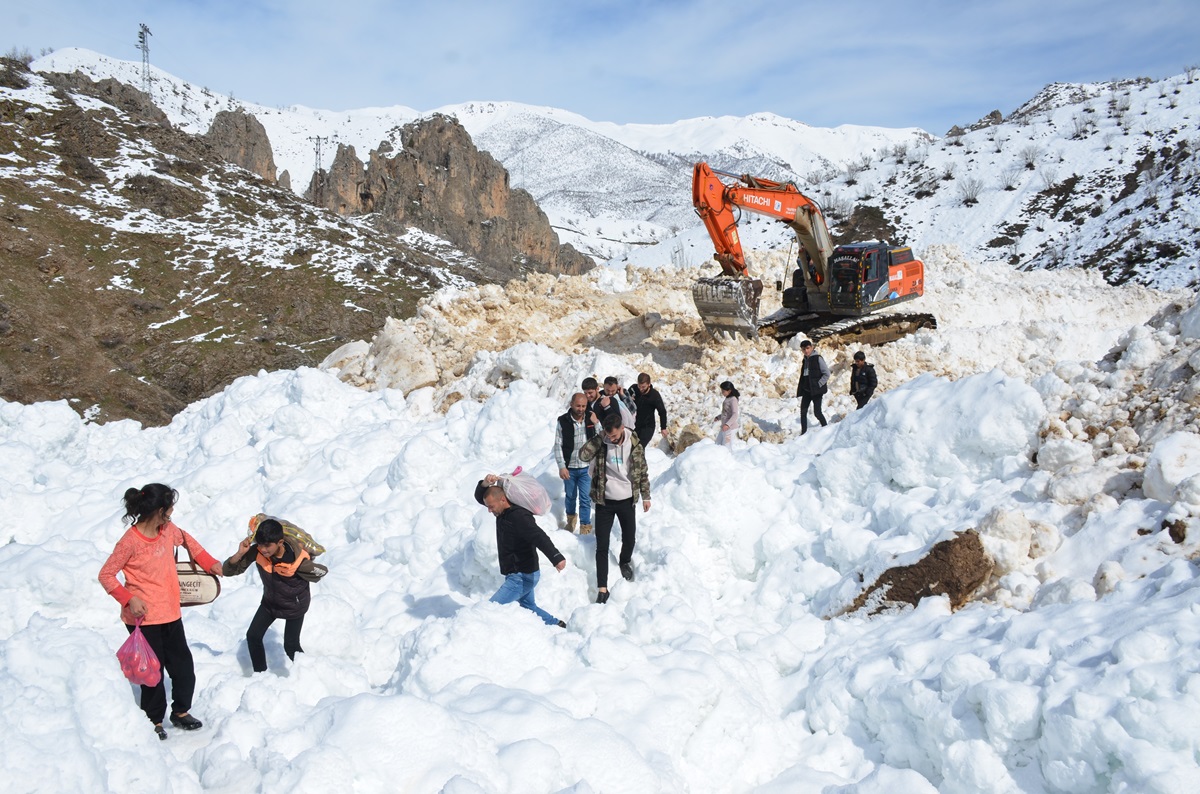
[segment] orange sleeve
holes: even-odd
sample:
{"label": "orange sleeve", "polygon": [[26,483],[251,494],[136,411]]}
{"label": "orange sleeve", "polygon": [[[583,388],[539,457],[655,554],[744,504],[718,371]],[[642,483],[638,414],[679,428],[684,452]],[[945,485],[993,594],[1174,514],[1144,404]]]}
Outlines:
{"label": "orange sleeve", "polygon": [[126,536],[123,536],[100,570],[98,579],[107,593],[114,597],[123,608],[133,596],[121,583],[116,577],[117,572],[121,571],[132,556],[132,550],[126,540]]}
{"label": "orange sleeve", "polygon": [[200,567],[205,571],[211,571],[213,567],[219,565],[219,561],[213,557],[189,534],[172,524],[171,526],[178,532],[181,537],[181,545],[185,546]]}

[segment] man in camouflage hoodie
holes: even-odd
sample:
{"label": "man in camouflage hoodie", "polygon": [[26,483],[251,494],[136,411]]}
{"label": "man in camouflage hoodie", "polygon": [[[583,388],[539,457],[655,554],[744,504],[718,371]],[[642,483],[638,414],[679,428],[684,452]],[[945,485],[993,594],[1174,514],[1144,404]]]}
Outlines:
{"label": "man in camouflage hoodie", "polygon": [[651,501],[647,465],[642,447],[636,435],[624,426],[619,414],[611,413],[603,419],[603,432],[592,438],[579,450],[580,461],[590,462],[593,468],[590,494],[595,510],[596,556],[598,592],[597,603],[606,603],[609,594],[607,584],[609,541],[614,518],[620,521],[622,538],[619,565],[623,578],[633,581],[632,555],[635,543],[636,523],[635,502],[640,498],[644,512],[650,509]]}

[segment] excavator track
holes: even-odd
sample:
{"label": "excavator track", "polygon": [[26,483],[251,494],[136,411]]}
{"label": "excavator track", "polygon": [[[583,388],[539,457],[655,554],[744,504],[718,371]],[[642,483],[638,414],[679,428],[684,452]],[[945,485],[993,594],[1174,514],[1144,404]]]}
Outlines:
{"label": "excavator track", "polygon": [[879,314],[856,317],[837,318],[827,314],[805,314],[782,309],[760,321],[758,330],[761,335],[772,337],[782,342],[802,334],[813,342],[832,341],[841,344],[879,345],[895,341],[911,334],[922,328],[937,328],[937,321],[933,315],[921,313],[891,314]]}

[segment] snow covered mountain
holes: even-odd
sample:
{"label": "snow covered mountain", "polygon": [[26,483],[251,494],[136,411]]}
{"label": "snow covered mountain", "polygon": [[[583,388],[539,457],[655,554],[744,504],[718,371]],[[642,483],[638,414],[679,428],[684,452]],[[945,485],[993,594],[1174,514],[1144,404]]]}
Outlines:
{"label": "snow covered mountain", "polygon": [[[488,150],[510,170],[513,186],[526,188],[552,220],[563,241],[605,260],[632,245],[650,245],[695,222],[690,203],[690,166],[697,159],[709,158],[731,170],[781,178],[819,168],[840,168],[868,153],[927,141],[931,136],[916,128],[901,130],[847,125],[833,129],[816,128],[772,115],[692,119],[668,125],[621,125],[593,121],[565,111],[506,102],[473,102],[420,111],[403,106],[363,109],[339,113],[296,106],[272,108],[220,95],[152,67],[152,97],[176,126],[198,135],[206,131],[219,110],[240,109],[255,115],[267,130],[279,169],[288,171],[297,193],[305,189],[316,166],[315,139],[322,138],[328,154],[337,143],[352,145],[362,157],[385,140],[398,148],[397,127],[436,112],[456,117],[481,149]],[[36,60],[31,66],[38,71],[81,72],[96,80],[110,77],[140,87],[141,65],[76,48],[65,48]],[[324,155],[321,166],[328,166],[330,154]]]}
{"label": "snow covered mountain", "polygon": [[[267,128],[280,169],[287,169],[297,190],[302,191],[315,167],[314,138],[350,144],[365,154],[385,140],[395,144],[397,126],[436,111],[457,117],[476,142],[508,167],[513,185],[527,188],[548,215],[562,240],[602,260],[619,259],[657,242],[658,260],[669,262],[676,235],[698,225],[690,205],[690,165],[701,158],[731,172],[791,180],[825,205],[832,222],[846,224],[856,206],[880,209],[897,239],[919,248],[950,243],[977,257],[1007,261],[1021,268],[1098,267],[1113,284],[1130,279],[1163,287],[1200,284],[1200,254],[1190,242],[1200,227],[1200,113],[1200,85],[1192,71],[1160,81],[1130,80],[1088,85],[1054,84],[1006,117],[991,117],[940,138],[921,130],[844,126],[826,130],[770,115],[692,119],[665,125],[621,125],[592,121],[565,111],[501,102],[470,102],[424,112],[401,106],[337,113],[300,107],[268,108],[223,96],[155,70],[153,96],[176,125],[203,133],[218,110],[239,107],[253,113]],[[84,72],[140,85],[140,65],[76,49],[62,49],[33,63],[36,69]]]}

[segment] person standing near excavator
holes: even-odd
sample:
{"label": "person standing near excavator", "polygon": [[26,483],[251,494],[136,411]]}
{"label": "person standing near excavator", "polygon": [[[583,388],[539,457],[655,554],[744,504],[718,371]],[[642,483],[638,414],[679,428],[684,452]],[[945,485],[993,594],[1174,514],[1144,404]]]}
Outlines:
{"label": "person standing near excavator", "polygon": [[796,395],[801,398],[801,436],[807,432],[807,419],[809,404],[813,406],[815,416],[823,428],[828,423],[822,413],[821,403],[823,396],[827,391],[830,372],[828,365],[820,355],[816,353],[812,342],[804,339],[800,346],[804,356]]}
{"label": "person standing near excavator", "polygon": [[871,397],[877,386],[877,377],[873,365],[867,363],[863,352],[859,351],[853,354],[853,363],[850,382],[850,393],[855,399],[857,403],[857,409],[864,407]]}

